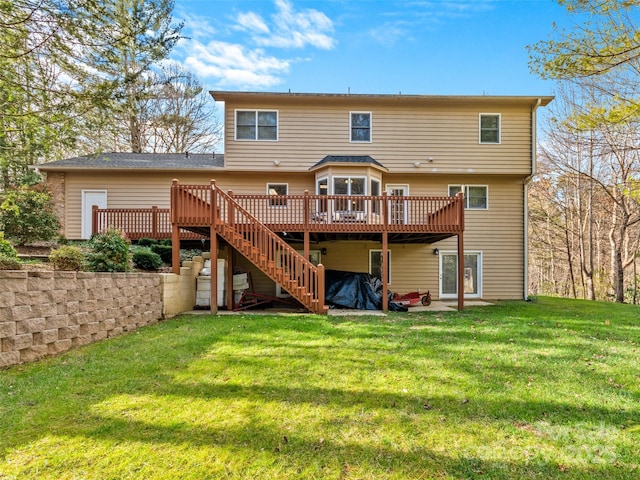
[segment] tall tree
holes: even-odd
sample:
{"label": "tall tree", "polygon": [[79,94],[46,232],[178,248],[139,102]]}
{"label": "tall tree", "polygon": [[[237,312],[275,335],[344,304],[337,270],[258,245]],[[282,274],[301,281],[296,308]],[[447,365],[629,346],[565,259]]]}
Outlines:
{"label": "tall tree", "polygon": [[73,140],[73,107],[76,103],[77,93],[71,87],[68,81],[62,79],[63,71],[56,62],[63,45],[67,48],[69,38],[64,28],[63,13],[65,9],[63,3],[55,0],[18,0],[12,1],[0,0],[0,129],[0,166],[1,186],[6,189],[11,183],[21,183],[23,178],[30,176],[29,165],[52,158],[59,147],[69,145]]}
{"label": "tall tree", "polygon": [[182,24],[173,24],[172,15],[174,0],[112,0],[108,2],[89,3],[73,10],[72,14],[77,20],[77,24],[88,36],[76,73],[81,78],[85,87],[104,92],[109,92],[109,101],[100,106],[102,111],[111,113],[95,116],[92,121],[115,119],[113,126],[102,126],[112,130],[115,141],[119,146],[124,144],[129,148],[117,148],[141,153],[147,146],[145,126],[149,123],[149,97],[154,89],[152,67],[165,60],[180,37]]}
{"label": "tall tree", "polygon": [[[599,88],[601,97],[599,104],[593,104],[582,118],[583,123],[594,125],[600,122],[615,123],[640,115],[640,35],[637,27],[640,15],[638,8],[640,1],[636,0],[557,0],[559,4],[564,6],[570,14],[579,17],[571,30],[562,30],[554,26],[554,39],[539,42],[529,47],[531,70],[543,78],[570,81],[582,85],[586,84]],[[599,78],[598,82],[592,82],[595,77]]]}
{"label": "tall tree", "polygon": [[219,141],[221,133],[221,126],[214,115],[215,111],[212,99],[197,77],[177,64],[171,63],[163,68],[158,77],[158,81],[150,102],[151,147],[154,152],[170,152],[174,153],[191,152],[211,152]]}

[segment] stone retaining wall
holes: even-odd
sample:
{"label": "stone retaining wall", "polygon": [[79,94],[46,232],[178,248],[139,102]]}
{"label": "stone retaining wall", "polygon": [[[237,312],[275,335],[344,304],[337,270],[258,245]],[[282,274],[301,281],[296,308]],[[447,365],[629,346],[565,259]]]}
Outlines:
{"label": "stone retaining wall", "polygon": [[117,335],[158,321],[162,316],[163,310],[161,278],[159,274],[133,273],[99,273],[56,271],[0,271],[0,367],[29,362],[79,346]]}

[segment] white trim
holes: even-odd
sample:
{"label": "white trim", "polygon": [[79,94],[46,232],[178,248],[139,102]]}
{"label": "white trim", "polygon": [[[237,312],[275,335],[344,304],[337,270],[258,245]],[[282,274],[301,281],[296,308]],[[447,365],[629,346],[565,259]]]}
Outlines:
{"label": "white trim", "polygon": [[91,220],[91,211],[92,205],[86,205],[85,195],[89,194],[103,194],[104,204],[102,205],[98,204],[99,208],[108,208],[108,193],[106,189],[90,189],[84,190],[81,190],[81,239],[90,239],[92,227]]}
{"label": "white trim", "polygon": [[[392,283],[391,278],[392,277],[391,272],[392,272],[391,265],[391,250],[387,248],[388,258],[388,270],[387,272],[388,276],[388,280],[387,285],[390,285]],[[372,261],[371,254],[374,252],[380,252],[382,255],[382,249],[369,249],[368,260],[368,272],[371,276],[372,274]]]}
{"label": "white trim", "polygon": [[329,176],[327,175],[322,175],[324,176],[316,177],[316,185],[315,187],[316,195],[321,195],[319,187],[319,185],[322,180],[326,180],[327,182],[327,192],[322,195],[327,195],[331,194],[329,192],[331,188],[331,183],[329,180]]}
{"label": "white trim", "polygon": [[[360,143],[358,144],[367,143],[372,143],[373,139],[373,115],[371,111],[349,111],[349,132],[348,134],[350,143]],[[352,114],[369,114],[369,140],[362,141],[358,140],[353,140],[352,133],[352,127],[353,129],[352,120]]]}
{"label": "white trim", "polygon": [[[502,142],[502,128],[501,113],[480,112],[478,118],[478,140],[479,144],[484,145],[500,145]],[[483,142],[481,134],[482,132],[482,126],[481,124],[482,116],[498,116],[498,142]]]}
{"label": "white trim", "polygon": [[[464,195],[465,203],[465,210],[473,210],[480,211],[489,210],[489,186],[485,184],[449,184],[447,187],[447,196],[451,196],[450,193],[450,187],[460,187]],[[468,202],[469,197],[468,194],[468,187],[484,187],[486,190],[486,208],[469,207]]]}
{"label": "white trim", "polygon": [[[457,275],[458,271],[457,264],[457,251],[453,250],[442,250],[439,252],[438,265],[439,271],[438,275],[439,279],[439,298],[444,299],[454,299],[458,298],[457,290],[458,286]],[[456,289],[456,294],[444,294],[442,290],[443,277],[442,258],[447,255],[451,255],[456,257],[456,283],[455,281]],[[478,292],[475,294],[465,294],[464,299],[475,299],[482,298],[483,293],[483,251],[479,250],[465,250],[464,255],[478,255],[478,275],[477,284]]]}
{"label": "white trim", "polygon": [[[279,124],[279,110],[275,109],[234,109],[234,123],[233,121],[234,128],[234,140],[242,142],[242,141],[253,142],[257,141],[262,142],[275,142],[279,141],[279,135],[280,131]],[[258,112],[276,112],[276,139],[258,139]],[[255,137],[252,139],[238,138],[238,131],[237,116],[238,112],[255,112]]]}

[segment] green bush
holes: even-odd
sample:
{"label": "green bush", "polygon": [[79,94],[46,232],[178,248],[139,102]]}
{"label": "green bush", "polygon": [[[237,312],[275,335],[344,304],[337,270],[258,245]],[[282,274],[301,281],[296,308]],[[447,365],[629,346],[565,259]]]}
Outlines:
{"label": "green bush", "polygon": [[80,271],[84,270],[86,263],[85,255],[79,247],[70,245],[65,245],[53,250],[49,256],[49,260],[55,270],[63,270]]}
{"label": "green bush", "polygon": [[191,259],[195,256],[201,256],[203,252],[199,249],[181,249],[180,252],[180,258],[181,262],[193,260]]}
{"label": "green bush", "polygon": [[169,239],[164,239],[159,241],[158,243],[162,245],[171,246],[172,246],[172,241],[169,237]]}
{"label": "green bush", "polygon": [[157,270],[163,266],[163,262],[160,256],[147,247],[139,247],[133,249],[133,262],[136,267],[143,270]]}
{"label": "green bush", "polygon": [[4,238],[4,232],[0,232],[0,255],[11,257],[17,257],[17,252],[10,242]]}
{"label": "green bush", "polygon": [[149,238],[143,238],[145,237],[141,238],[137,241],[137,245],[143,247],[149,247],[153,245],[155,245],[159,243],[157,240]]}
{"label": "green bush", "polygon": [[165,245],[151,245],[151,250],[160,256],[163,262],[170,265],[172,262],[172,247]]}
{"label": "green bush", "polygon": [[0,228],[8,238],[14,239],[20,245],[41,240],[49,240],[55,237],[60,225],[54,209],[53,199],[46,186],[42,185],[14,187],[8,189],[0,194]]}
{"label": "green bush", "polygon": [[21,270],[21,263],[16,256],[8,256],[0,253],[0,270]]}
{"label": "green bush", "polygon": [[94,235],[88,243],[90,251],[87,255],[87,265],[89,270],[95,272],[123,272],[130,271],[131,253],[129,240],[118,230],[110,227],[107,231]]}

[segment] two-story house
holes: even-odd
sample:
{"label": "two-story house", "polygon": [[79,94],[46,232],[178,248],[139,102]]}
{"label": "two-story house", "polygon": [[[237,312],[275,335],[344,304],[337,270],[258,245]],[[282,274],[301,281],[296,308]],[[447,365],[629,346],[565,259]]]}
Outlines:
{"label": "two-story house", "polygon": [[[224,245],[234,265],[252,273],[255,290],[278,296],[317,286],[317,281],[297,259],[282,252],[288,247],[326,269],[373,273],[390,291],[405,292],[429,289],[436,299],[456,299],[462,290],[465,298],[521,299],[527,296],[527,183],[535,172],[536,108],[547,105],[553,97],[312,94],[212,91],[215,102],[224,102],[225,155],[106,154],[64,160],[41,165],[57,197],[67,238],[86,238],[97,225],[91,207],[96,204],[102,210],[172,208],[174,245],[182,228],[210,237],[215,251]],[[264,227],[270,234],[259,233],[254,225]]]}

